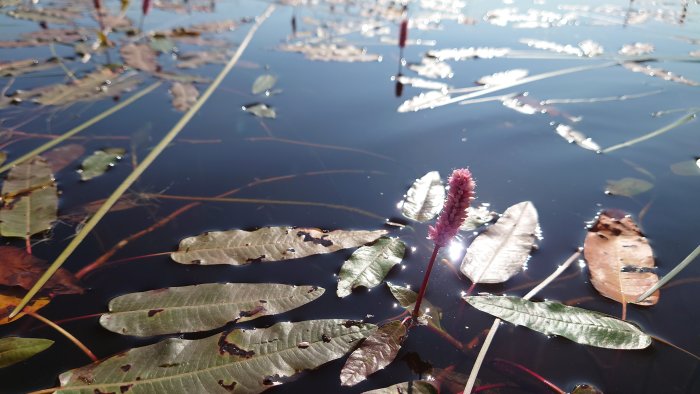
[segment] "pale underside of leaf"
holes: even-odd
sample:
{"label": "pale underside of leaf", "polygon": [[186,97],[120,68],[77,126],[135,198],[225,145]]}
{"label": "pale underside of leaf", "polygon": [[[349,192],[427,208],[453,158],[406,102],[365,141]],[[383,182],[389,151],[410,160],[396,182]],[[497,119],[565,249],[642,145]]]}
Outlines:
{"label": "pale underside of leaf", "polygon": [[174,82],[170,91],[172,98],[172,104],[175,109],[182,112],[189,110],[196,102],[199,96],[199,93],[196,87],[191,83]]}
{"label": "pale underside of leaf", "polygon": [[630,217],[604,212],[600,216],[597,222],[587,235],[584,244],[584,255],[588,265],[593,286],[604,296],[621,303],[633,303],[647,306],[657,304],[659,297],[658,291],[639,303],[636,299],[648,289],[658,282],[659,277],[651,270],[655,269],[653,252],[647,240]]}
{"label": "pale underside of leaf", "polygon": [[475,283],[503,283],[522,270],[529,257],[531,250],[534,245],[539,226],[537,210],[531,202],[526,201],[514,205],[508,208],[497,222],[487,228],[484,232],[477,236],[469,247],[460,267],[462,273]]}
{"label": "pale underside of leaf", "polygon": [[411,381],[397,384],[387,387],[363,392],[362,394],[437,394],[438,390],[428,381],[422,381]]}
{"label": "pale underside of leaf", "polygon": [[340,381],[343,386],[353,386],[360,382],[365,380],[369,375],[388,366],[395,358],[407,333],[406,327],[400,320],[394,320],[382,326],[363,341],[359,348],[354,351],[349,357],[342,369],[340,375]]}
{"label": "pale underside of leaf", "polygon": [[598,153],[601,149],[601,147],[589,137],[567,125],[559,124],[555,130],[557,133],[559,135],[570,143],[574,143],[583,149],[590,150]]}
{"label": "pale underside of leaf", "polygon": [[170,255],[176,262],[184,264],[219,264],[244,265],[254,262],[278,261],[304,257],[311,255],[335,252],[342,249],[360,246],[373,241],[386,234],[386,230],[365,231],[361,230],[355,231],[338,230],[327,232],[312,228],[267,227],[253,231],[237,230],[210,232],[194,237],[185,238],[180,243],[179,250]]}
{"label": "pale underside of leaf", "polygon": [[337,288],[337,296],[344,297],[350,294],[353,288],[360,286],[368,288],[373,288],[381,283],[394,265],[399,264],[403,258],[405,251],[405,244],[397,238],[381,238],[373,244],[368,246],[362,246],[353,253],[349,259],[344,262],[339,274],[339,280]]}
{"label": "pale underside of leaf", "polygon": [[55,342],[48,339],[36,338],[6,337],[4,338],[0,338],[0,369],[22,361],[31,357],[45,350]]}
{"label": "pale underside of leaf", "polygon": [[422,223],[434,219],[442,208],[445,197],[445,189],[438,171],[431,171],[422,177],[416,180],[409,189],[402,204],[402,212],[403,216]]}
{"label": "pale underside of leaf", "polygon": [[66,388],[55,391],[60,394],[90,392],[123,392],[127,390],[136,393],[258,393],[284,381],[304,370],[311,369],[341,357],[357,345],[358,341],[371,334],[375,329],[374,325],[341,320],[314,320],[295,323],[283,322],[264,329],[237,329],[197,340],[170,338],[152,345],[136,348],[93,364],[60,374],[60,385]]}
{"label": "pale underside of leaf", "polygon": [[268,106],[267,104],[261,103],[257,103],[250,105],[243,106],[243,110],[254,115],[254,116],[263,118],[274,119],[276,118],[276,110],[272,107]]}
{"label": "pale underside of leaf", "polygon": [[277,78],[270,74],[265,74],[256,78],[253,84],[251,91],[255,95],[263,93],[271,89],[275,85]]}
{"label": "pale underside of leaf", "polygon": [[36,157],[26,162],[22,163],[11,169],[2,187],[2,192],[4,204],[0,210],[0,235],[8,237],[26,237],[49,230],[57,217],[58,198],[56,185],[49,164],[42,158]]}
{"label": "pale underside of leaf", "polygon": [[[413,312],[417,298],[417,293],[405,287],[395,285],[391,283],[387,283],[388,286],[392,295],[397,301],[399,305],[409,312]],[[441,309],[436,307],[425,298],[422,301],[420,311],[420,319],[424,319],[428,324],[438,329],[442,330],[441,321],[442,313]]]}
{"label": "pale underside of leaf", "polygon": [[212,283],[190,286],[169,288],[124,295],[109,301],[109,313],[101,315],[100,323],[104,328],[117,333],[128,335],[143,336],[204,331],[215,329],[231,321],[242,322],[265,316],[283,313],[312,301],[324,294],[324,289],[314,286],[297,286],[269,283]]}
{"label": "pale underside of leaf", "polygon": [[398,107],[397,112],[402,113],[409,112],[413,112],[425,109],[430,109],[450,103],[451,97],[446,91],[440,91],[434,90],[419,94],[419,95],[405,101]]}
{"label": "pale underside of leaf", "polygon": [[642,349],[648,347],[651,343],[651,338],[632,324],[603,314],[550,301],[539,302],[535,303],[518,297],[500,296],[467,296],[463,298],[475,308],[516,325],[521,325],[544,334],[561,336],[581,344],[611,349]]}

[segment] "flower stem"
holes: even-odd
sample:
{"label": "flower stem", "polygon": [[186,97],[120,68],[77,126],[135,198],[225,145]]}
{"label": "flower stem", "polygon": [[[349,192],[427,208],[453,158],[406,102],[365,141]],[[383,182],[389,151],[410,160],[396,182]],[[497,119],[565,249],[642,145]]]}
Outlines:
{"label": "flower stem", "polygon": [[53,328],[64,336],[72,342],[77,346],[94,362],[98,361],[98,358],[81,342],[71,334],[50,320],[34,312],[27,310],[22,311],[27,315],[31,316],[45,324]]}
{"label": "flower stem", "polygon": [[436,243],[431,257],[422,283],[417,297],[414,309],[412,313],[412,318],[415,319],[419,317],[421,303],[422,303],[428,283],[431,271],[437,256],[440,246]]}

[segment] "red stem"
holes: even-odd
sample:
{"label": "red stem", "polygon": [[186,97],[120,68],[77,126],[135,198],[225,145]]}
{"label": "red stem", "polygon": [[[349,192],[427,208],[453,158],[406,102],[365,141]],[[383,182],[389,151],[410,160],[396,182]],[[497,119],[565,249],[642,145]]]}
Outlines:
{"label": "red stem", "polygon": [[414,309],[411,316],[415,319],[419,317],[420,307],[426,291],[431,271],[437,256],[440,246],[436,243],[425,274],[417,297]]}
{"label": "red stem", "polygon": [[558,394],[566,394],[566,392],[545,378],[533,371],[526,367],[514,362],[508,360],[500,359],[496,359],[493,361],[503,363],[518,369],[530,375],[534,378],[542,383]]}

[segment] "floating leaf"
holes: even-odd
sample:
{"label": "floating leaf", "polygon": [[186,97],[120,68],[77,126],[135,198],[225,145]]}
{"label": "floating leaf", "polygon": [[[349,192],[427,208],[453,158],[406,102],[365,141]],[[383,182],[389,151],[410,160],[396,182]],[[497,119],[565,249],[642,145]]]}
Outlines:
{"label": "floating leaf", "polygon": [[164,71],[153,73],[153,76],[167,80],[175,82],[188,83],[208,83],[212,81],[207,78],[194,75],[184,74],[180,74],[172,72]]}
{"label": "floating leaf", "polygon": [[426,56],[434,58],[441,61],[448,60],[457,60],[457,61],[476,58],[487,59],[506,56],[510,52],[509,48],[472,47],[471,47],[467,48],[459,48],[435,50],[429,50]]}
{"label": "floating leaf", "polygon": [[466,296],[462,298],[475,308],[516,325],[521,325],[544,334],[561,336],[580,344],[611,349],[643,349],[651,345],[651,338],[635,326],[629,323],[601,313],[564,305],[554,301],[532,302],[518,297],[508,296]]}
{"label": "floating leaf", "polygon": [[10,320],[9,315],[20,302],[26,293],[24,290],[8,288],[9,289],[3,289],[0,295],[0,325],[8,324],[8,323],[13,322],[25,315],[25,312],[35,312],[47,305],[51,300],[47,297],[34,297],[25,308]]}
{"label": "floating leaf", "polygon": [[418,380],[416,381],[411,381],[397,384],[387,387],[363,392],[362,394],[438,394],[438,390],[430,382]]}
{"label": "floating leaf", "polygon": [[59,65],[58,59],[51,59],[44,62],[41,62],[35,59],[27,59],[23,60],[15,61],[4,63],[0,63],[0,76],[12,76],[14,77],[34,72],[42,71],[54,68]]}
{"label": "floating leaf", "polygon": [[420,78],[416,78],[400,75],[394,79],[399,83],[403,85],[409,85],[413,87],[418,89],[441,90],[447,90],[451,87],[444,83]]}
{"label": "floating leaf", "polygon": [[199,92],[193,84],[189,83],[174,82],[170,90],[172,97],[172,104],[175,109],[182,112],[189,110],[196,102],[199,96]]}
{"label": "floating leaf", "polygon": [[204,265],[217,264],[244,265],[254,262],[279,261],[304,257],[311,255],[330,253],[343,249],[356,247],[374,241],[387,233],[383,230],[367,231],[354,231],[338,230],[327,232],[312,228],[270,227],[266,227],[254,231],[236,230],[208,232],[198,236],[183,239],[180,243],[178,251],[171,254],[172,259],[181,264],[200,264]]}
{"label": "floating leaf", "polygon": [[[48,264],[44,261],[28,253],[23,249],[10,246],[0,246],[0,285],[9,286],[18,286],[28,290],[31,289],[41,275],[46,271]],[[71,273],[64,269],[59,269],[49,280],[43,289],[54,294],[79,294],[83,293],[83,289],[79,286],[77,281]]]}
{"label": "floating leaf", "polygon": [[27,359],[49,348],[54,342],[50,340],[41,338],[4,337],[6,338],[0,338],[0,369],[17,363]]}
{"label": "floating leaf", "polygon": [[643,300],[655,292],[667,283],[677,275],[681,271],[697,258],[700,254],[700,245],[698,245],[689,255],[660,280],[655,284],[651,287],[647,289],[644,293],[637,298],[637,303]]}
{"label": "floating leaf", "polygon": [[262,329],[237,329],[197,340],[170,338],[149,346],[135,348],[98,362],[63,373],[59,378],[62,389],[56,392],[98,392],[189,393],[215,393],[231,391],[250,393],[258,393],[283,382],[302,371],[315,368],[325,363],[342,357],[362,339],[375,330],[375,325],[343,320],[313,320],[294,323],[284,322]]}
{"label": "floating leaf", "polygon": [[2,197],[5,203],[0,210],[0,235],[7,237],[16,237],[27,238],[33,235],[51,229],[53,223],[57,218],[57,209],[58,203],[57,188],[50,167],[43,158],[37,157],[11,168],[2,188]]}
{"label": "floating leaf", "polygon": [[700,159],[696,159],[694,160],[689,160],[676,163],[671,165],[671,170],[674,174],[684,176],[700,176]]}
{"label": "floating leaf", "polygon": [[229,60],[229,54],[225,51],[200,51],[196,52],[189,52],[181,54],[177,57],[179,61],[176,66],[179,68],[184,68],[193,69],[206,64],[224,64]]}
{"label": "floating leaf", "polygon": [[548,41],[532,39],[521,39],[520,42],[530,47],[559,53],[582,57],[592,57],[600,55],[604,52],[603,47],[599,44],[593,41],[589,40],[584,41],[578,44],[578,46],[567,45],[563,45]]}
{"label": "floating leaf", "polygon": [[624,45],[618,52],[620,54],[626,56],[639,56],[649,54],[653,52],[655,48],[652,44],[648,43],[644,43],[636,42],[636,43]]}
{"label": "floating leaf", "polygon": [[646,180],[635,178],[628,177],[618,180],[608,180],[605,192],[609,194],[630,197],[640,194],[652,189],[654,185]]}
{"label": "floating leaf", "polygon": [[[400,306],[411,312],[413,311],[417,297],[417,293],[405,287],[394,285],[391,283],[386,283],[393,296],[398,302]],[[421,303],[420,314],[421,314],[420,318],[426,319],[428,324],[441,330],[441,321],[442,313],[441,309],[436,307],[424,298]]]}
{"label": "floating leaf", "polygon": [[382,237],[369,246],[363,246],[356,250],[344,263],[340,270],[337,291],[338,297],[344,297],[350,294],[352,289],[361,286],[368,288],[372,288],[380,284],[384,279],[393,266],[400,263],[405,253],[405,244],[397,238],[390,238]]}
{"label": "floating leaf", "polygon": [[445,189],[438,171],[432,171],[418,179],[417,178],[407,192],[402,205],[402,213],[405,217],[422,223],[434,219],[442,208],[445,197]]}
{"label": "floating leaf", "polygon": [[48,24],[74,24],[74,21],[80,19],[80,13],[54,8],[36,8],[20,7],[18,8],[7,12],[7,15],[13,18],[41,22]]}
{"label": "floating leaf", "polygon": [[81,174],[81,180],[86,181],[104,174],[109,168],[114,166],[122,157],[125,153],[125,149],[121,148],[107,148],[102,150],[96,151],[82,162],[81,166],[81,170],[77,171]]}
{"label": "floating leaf", "polygon": [[522,270],[529,257],[531,250],[534,245],[539,226],[537,210],[529,200],[509,207],[497,221],[478,236],[474,240],[468,249],[460,267],[461,272],[469,278],[473,283],[503,283]]}
{"label": "floating leaf", "polygon": [[452,69],[450,65],[444,62],[429,58],[423,58],[421,63],[417,64],[413,63],[408,65],[408,68],[422,76],[429,78],[450,78],[454,75]]}
{"label": "floating leaf", "polygon": [[221,21],[213,21],[192,25],[185,27],[177,27],[173,29],[165,35],[186,36],[195,36],[207,33],[220,33],[234,30],[246,21],[228,20],[223,20]]}
{"label": "floating leaf", "polygon": [[275,109],[263,103],[257,103],[249,105],[243,106],[243,110],[254,115],[258,117],[264,118],[275,119],[276,115]]}
{"label": "floating leaf", "polygon": [[596,223],[589,231],[585,239],[584,248],[584,255],[588,265],[593,286],[604,296],[621,303],[633,303],[646,306],[657,304],[659,297],[659,292],[655,293],[641,302],[636,302],[637,298],[649,288],[658,282],[658,276],[652,271],[655,267],[654,263],[653,252],[648,242],[632,219],[618,211],[606,211],[601,213]]}
{"label": "floating leaf", "polygon": [[120,47],[120,54],[124,60],[125,64],[135,69],[150,72],[156,72],[159,68],[156,59],[157,55],[156,51],[147,44],[138,44],[130,43]]}
{"label": "floating leaf", "polygon": [[528,71],[524,69],[514,69],[495,73],[490,75],[484,76],[477,80],[476,83],[482,85],[496,86],[499,85],[510,84],[524,78],[528,76]]}
{"label": "floating leaf", "polygon": [[175,43],[171,40],[167,38],[157,37],[151,37],[149,44],[152,49],[157,52],[164,53],[170,53],[176,49]]}
{"label": "floating leaf", "polygon": [[295,52],[302,53],[307,59],[315,61],[359,62],[372,62],[381,61],[382,57],[380,55],[367,53],[364,49],[351,45],[321,44],[312,44],[296,43],[294,44],[284,44],[278,47],[279,50],[286,52]]}
{"label": "floating leaf", "polygon": [[353,386],[365,380],[371,374],[386,367],[394,360],[400,349],[401,345],[407,334],[407,327],[399,320],[394,320],[380,327],[362,342],[359,348],[352,352],[342,369],[340,375],[340,379],[342,386]]}
{"label": "floating leaf", "polygon": [[487,223],[491,222],[498,214],[490,210],[489,209],[490,204],[481,203],[477,208],[471,206],[467,208],[467,217],[463,224],[460,226],[460,230],[465,231],[472,231],[478,228]]}
{"label": "floating leaf", "polygon": [[109,304],[109,313],[103,314],[99,322],[104,328],[117,333],[127,335],[144,336],[205,331],[218,328],[231,321],[242,322],[285,312],[310,302],[321,296],[325,290],[315,286],[297,286],[268,283],[212,283],[191,286],[177,287],[127,294],[111,300]]}
{"label": "floating leaf", "polygon": [[425,109],[430,109],[447,104],[452,100],[449,94],[443,91],[429,91],[420,94],[404,102],[398,107],[397,112],[401,113],[408,112],[413,112]]}
{"label": "floating leaf", "polygon": [[641,73],[650,76],[691,86],[700,86],[700,83],[675,74],[666,70],[635,62],[624,62],[620,63],[624,68],[637,73]]}
{"label": "floating leaf", "polygon": [[578,131],[567,125],[560,124],[555,127],[555,132],[570,143],[574,143],[580,147],[591,151],[598,152],[601,150],[601,147],[590,138]]}
{"label": "floating leaf", "polygon": [[68,144],[54,149],[42,155],[42,156],[48,163],[51,168],[51,170],[54,174],[60,171],[84,154],[85,148],[79,144]]}
{"label": "floating leaf", "polygon": [[270,74],[265,74],[256,78],[253,84],[251,91],[254,95],[260,94],[269,91],[276,84],[277,78]]}
{"label": "floating leaf", "polygon": [[580,384],[575,386],[571,393],[572,394],[605,394],[600,390],[598,389],[594,386],[586,384]]}

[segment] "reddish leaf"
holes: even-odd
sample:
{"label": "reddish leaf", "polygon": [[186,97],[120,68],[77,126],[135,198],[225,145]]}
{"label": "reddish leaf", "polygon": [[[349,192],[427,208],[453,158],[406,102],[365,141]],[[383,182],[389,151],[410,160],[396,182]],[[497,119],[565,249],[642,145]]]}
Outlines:
{"label": "reddish leaf", "polygon": [[[18,286],[28,290],[34,285],[39,277],[45,272],[48,265],[45,261],[35,257],[27,253],[22,249],[10,246],[0,246],[0,285],[11,286]],[[59,269],[47,283],[44,287],[45,290],[53,294],[83,294],[83,289],[78,284],[76,280],[71,273],[64,269]]]}
{"label": "reddish leaf", "polygon": [[341,371],[340,378],[342,386],[353,386],[365,380],[367,376],[389,365],[395,358],[407,333],[407,327],[398,320],[394,320],[384,325],[368,337],[365,340],[349,357]]}
{"label": "reddish leaf", "polygon": [[632,219],[618,211],[604,211],[586,237],[584,245],[584,254],[589,266],[592,284],[603,296],[610,298],[621,303],[633,303],[641,305],[655,305],[658,301],[659,295],[658,291],[639,303],[635,302],[638,297],[658,281],[658,276],[652,271],[655,267],[652,249],[648,242]]}
{"label": "reddish leaf", "polygon": [[125,63],[132,68],[144,71],[153,72],[157,71],[159,67],[156,61],[157,54],[148,44],[126,44],[119,50]]}
{"label": "reddish leaf", "polygon": [[86,149],[80,144],[69,144],[54,149],[44,154],[43,156],[51,168],[51,170],[54,174],[63,169],[83,155]]}
{"label": "reddish leaf", "polygon": [[[0,295],[0,325],[6,324],[14,321],[20,318],[24,315],[24,312],[20,312],[16,317],[9,319],[9,315],[20,302],[25,293],[22,290],[9,288],[2,288]],[[47,305],[50,300],[48,297],[35,297],[22,311],[28,311],[35,312]]]}

